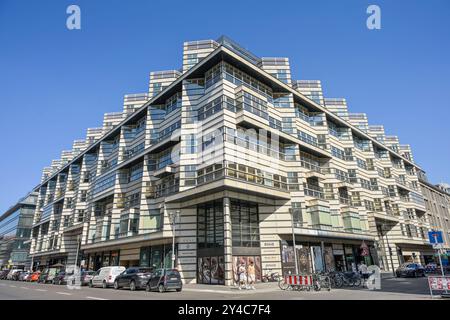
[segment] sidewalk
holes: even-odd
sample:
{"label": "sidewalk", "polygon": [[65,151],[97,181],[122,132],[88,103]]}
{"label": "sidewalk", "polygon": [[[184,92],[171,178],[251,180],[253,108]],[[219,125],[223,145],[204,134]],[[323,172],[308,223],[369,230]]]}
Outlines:
{"label": "sidewalk", "polygon": [[235,293],[244,294],[248,294],[270,292],[279,291],[278,282],[271,282],[267,283],[255,283],[255,290],[246,289],[238,290],[238,288],[233,286],[216,285],[198,284],[186,284],[182,287],[184,291],[201,292],[209,292],[229,294],[237,294]]}

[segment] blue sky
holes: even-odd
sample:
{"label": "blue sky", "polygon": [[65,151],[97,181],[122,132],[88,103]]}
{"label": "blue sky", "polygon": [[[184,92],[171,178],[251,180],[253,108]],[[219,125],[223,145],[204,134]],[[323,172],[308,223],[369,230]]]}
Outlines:
{"label": "blue sky", "polygon": [[[399,135],[401,143],[411,143],[415,159],[426,171],[432,182],[450,181],[450,149],[448,120],[450,116],[450,26],[448,20],[450,2],[446,0],[418,1],[349,0],[345,1],[179,1],[132,1],[74,0],[42,1],[0,0],[0,102],[2,109],[0,121],[3,137],[0,141],[0,213],[7,208],[39,182],[42,168],[60,156],[61,150],[70,148],[74,139],[85,138],[86,128],[101,126],[103,112],[121,111],[123,94],[147,91],[149,71],[180,68],[183,40],[217,39],[222,34],[228,35],[258,56],[286,56],[290,58],[294,79],[321,79],[326,97],[346,97],[351,112],[367,112],[371,124],[384,124],[387,133]],[[74,3],[81,7],[82,30],[70,31],[66,28],[66,7]],[[382,15],[382,29],[373,31],[366,29],[366,8],[371,4],[380,5]]]}

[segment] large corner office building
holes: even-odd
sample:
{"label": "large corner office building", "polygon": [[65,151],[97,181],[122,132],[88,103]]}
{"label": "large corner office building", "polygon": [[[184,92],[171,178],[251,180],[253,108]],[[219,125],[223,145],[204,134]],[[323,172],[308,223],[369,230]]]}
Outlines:
{"label": "large corner office building", "polygon": [[74,141],[72,150],[63,152],[61,158],[44,170],[41,182],[35,189],[38,196],[32,231],[30,254],[35,268],[60,262],[68,265],[76,263],[91,270],[110,265],[162,267],[171,265],[172,236],[175,231],[176,265],[186,283],[231,284],[237,262],[255,261],[258,276],[269,270],[281,272],[293,271],[295,249],[300,272],[337,269],[350,271],[361,259],[390,271],[404,261],[426,262],[434,253],[427,240],[429,225],[417,175],[424,171],[415,163],[409,145],[400,145],[398,137],[385,135],[383,126],[369,124],[365,114],[349,113],[345,98],[324,98],[320,81],[291,79],[289,58],[259,58],[226,37],[215,40],[184,42],[182,70],[150,72],[148,93],[125,95],[123,112],[105,114],[102,128],[89,128],[86,139]]}

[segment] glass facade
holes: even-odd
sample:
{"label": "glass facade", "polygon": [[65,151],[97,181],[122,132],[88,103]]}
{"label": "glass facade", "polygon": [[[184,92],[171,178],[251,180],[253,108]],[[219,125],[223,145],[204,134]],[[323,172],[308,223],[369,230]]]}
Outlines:
{"label": "glass facade", "polygon": [[232,230],[232,241],[233,247],[260,247],[259,221],[258,212],[258,205],[255,203],[245,202],[236,200],[232,200],[230,214],[231,212]]}
{"label": "glass facade", "polygon": [[0,268],[9,266],[24,267],[29,262],[28,253],[30,247],[29,243],[24,243],[30,238],[37,195],[29,195],[28,197],[23,199],[15,206],[11,209],[12,213],[7,213],[0,218]]}

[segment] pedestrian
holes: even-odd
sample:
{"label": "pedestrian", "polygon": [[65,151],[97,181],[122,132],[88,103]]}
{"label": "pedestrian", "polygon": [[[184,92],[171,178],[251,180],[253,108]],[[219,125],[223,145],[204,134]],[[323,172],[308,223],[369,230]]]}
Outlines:
{"label": "pedestrian", "polygon": [[358,270],[362,277],[364,281],[367,280],[368,276],[368,268],[364,261],[361,261],[358,267]]}
{"label": "pedestrian", "polygon": [[245,265],[242,261],[238,269],[239,283],[239,285],[238,289],[241,290],[243,286],[245,289],[246,285],[246,270]]}
{"label": "pedestrian", "polygon": [[250,289],[255,290],[255,288],[254,286],[256,278],[255,273],[255,268],[254,263],[251,259],[249,266],[247,268],[247,272],[248,284]]}

